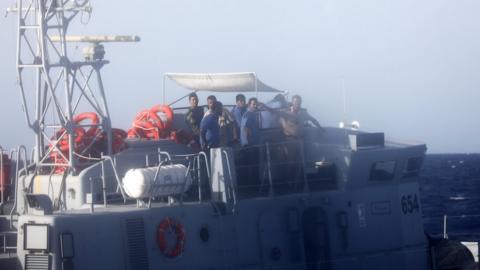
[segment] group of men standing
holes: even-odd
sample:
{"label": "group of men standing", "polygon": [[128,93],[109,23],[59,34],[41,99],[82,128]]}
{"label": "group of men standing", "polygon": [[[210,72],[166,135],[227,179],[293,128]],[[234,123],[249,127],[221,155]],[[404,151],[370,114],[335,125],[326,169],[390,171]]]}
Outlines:
{"label": "group of men standing", "polygon": [[231,111],[223,107],[223,104],[216,99],[213,95],[207,97],[207,111],[204,112],[203,107],[198,106],[198,96],[194,93],[190,93],[189,98],[190,107],[186,115],[186,123],[193,132],[196,141],[200,143],[202,150],[206,150],[221,146],[232,146],[240,143],[242,147],[254,146],[260,144],[260,124],[258,112],[260,108],[278,116],[285,136],[288,137],[299,139],[303,136],[303,128],[307,122],[310,122],[319,129],[323,130],[318,121],[311,116],[307,111],[301,108],[301,97],[297,95],[293,96],[290,105],[282,108],[274,109],[258,102],[257,98],[251,97],[246,104],[246,97],[242,94],[236,95],[236,104]]}

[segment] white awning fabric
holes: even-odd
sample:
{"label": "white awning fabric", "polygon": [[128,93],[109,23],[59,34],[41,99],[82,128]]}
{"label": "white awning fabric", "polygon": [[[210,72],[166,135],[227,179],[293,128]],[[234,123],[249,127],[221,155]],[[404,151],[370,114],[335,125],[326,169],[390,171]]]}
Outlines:
{"label": "white awning fabric", "polygon": [[180,86],[193,91],[227,92],[283,92],[279,90],[269,86],[260,81],[253,72],[244,72],[240,73],[166,73],[165,76],[172,80]]}

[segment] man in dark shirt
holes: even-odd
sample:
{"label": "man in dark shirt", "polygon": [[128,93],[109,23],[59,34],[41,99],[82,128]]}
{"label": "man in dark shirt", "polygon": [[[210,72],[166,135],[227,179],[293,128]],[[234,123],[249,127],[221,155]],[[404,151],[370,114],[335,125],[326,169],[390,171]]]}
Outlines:
{"label": "man in dark shirt", "polygon": [[189,99],[190,107],[187,112],[185,116],[185,121],[187,125],[191,130],[194,135],[198,138],[200,134],[200,123],[203,117],[204,111],[203,113],[203,108],[198,106],[198,97],[196,93],[192,93],[189,95]]}
{"label": "man in dark shirt", "polygon": [[218,102],[214,102],[210,108],[211,112],[204,117],[201,122],[200,127],[200,135],[202,150],[207,151],[211,148],[219,147],[220,137],[220,127],[218,122],[218,118],[221,113],[221,106]]}

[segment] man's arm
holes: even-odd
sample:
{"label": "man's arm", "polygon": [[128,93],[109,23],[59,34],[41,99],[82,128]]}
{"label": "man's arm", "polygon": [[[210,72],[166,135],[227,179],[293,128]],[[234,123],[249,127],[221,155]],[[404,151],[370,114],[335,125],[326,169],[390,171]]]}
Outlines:
{"label": "man's arm", "polygon": [[201,121],[200,126],[200,131],[201,145],[202,149],[205,149],[207,145],[206,136],[207,128],[207,124],[206,119],[205,119]]}
{"label": "man's arm", "polygon": [[276,114],[280,117],[285,118],[292,118],[292,115],[288,114],[287,112],[282,109],[277,109],[271,108],[266,105],[262,103],[259,103],[260,107],[260,109],[265,110],[271,113]]}
{"label": "man's arm", "polygon": [[251,129],[248,127],[246,126],[243,128],[247,138],[251,135]]}
{"label": "man's arm", "polygon": [[232,137],[234,138],[232,138],[234,142],[237,142],[239,138],[239,135],[237,131],[237,126],[236,121],[233,121],[230,128],[232,129]]}
{"label": "man's arm", "polygon": [[202,150],[204,147],[205,149],[206,143],[207,145],[206,140],[206,130],[204,129],[200,129],[201,143]]}
{"label": "man's arm", "polygon": [[314,126],[322,130],[322,131],[326,131],[324,129],[317,120],[313,117],[306,111],[304,111],[305,116],[306,120],[312,122]]}
{"label": "man's arm", "polygon": [[[248,140],[251,134],[252,119],[250,118],[251,116],[249,115],[244,115],[244,119],[242,119],[242,131],[243,131],[245,135],[245,139],[248,141],[246,142],[247,144],[249,143]],[[246,113],[248,114],[248,112]]]}

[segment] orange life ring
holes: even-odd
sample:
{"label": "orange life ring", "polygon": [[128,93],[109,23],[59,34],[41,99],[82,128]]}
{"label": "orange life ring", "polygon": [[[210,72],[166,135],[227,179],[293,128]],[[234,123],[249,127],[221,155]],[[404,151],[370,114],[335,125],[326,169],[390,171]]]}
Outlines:
{"label": "orange life ring", "polygon": [[[169,106],[165,105],[154,105],[150,110],[151,113],[150,118],[153,120],[154,124],[159,125],[160,123],[164,126],[162,127],[167,129],[172,127],[173,123],[173,111]],[[162,113],[165,115],[165,119],[164,119],[158,115],[158,113]]]}
{"label": "orange life ring", "polygon": [[140,123],[146,122],[150,122],[151,123],[159,129],[164,129],[165,126],[163,122],[155,112],[148,110],[143,110],[137,114],[134,121],[134,125],[141,125]]}
{"label": "orange life ring", "polygon": [[148,119],[149,111],[150,110],[144,110],[140,112],[136,115],[134,122],[135,121],[139,121],[146,120]]}
{"label": "orange life ring", "polygon": [[[74,129],[75,133],[75,144],[79,144],[84,141],[84,137],[86,133],[84,129],[80,127]],[[60,145],[67,145],[68,147],[68,140],[69,136],[68,134],[64,134],[63,136],[57,144]],[[65,129],[63,128],[56,132],[54,137],[52,137],[52,140],[58,140],[62,135],[65,131]]]}
{"label": "orange life ring", "polygon": [[[162,220],[158,226],[157,231],[157,239],[159,248],[162,253],[167,257],[171,258],[175,258],[181,255],[183,251],[186,238],[184,229],[182,224],[168,217],[167,217]],[[168,243],[167,239],[167,235],[171,235],[174,234],[175,242],[173,246]]]}
{"label": "orange life ring", "polygon": [[[54,148],[53,144],[50,145],[51,150],[50,157],[53,162],[57,164],[67,164],[69,156],[68,157],[69,148],[70,150],[68,139],[70,135],[64,135],[56,144],[58,150]],[[74,129],[75,133],[75,137],[74,146],[75,152],[81,152],[85,147],[84,139],[86,133],[84,129],[80,127]],[[60,174],[64,172],[66,168],[65,166],[57,166],[52,170],[56,174]],[[52,139],[54,140],[59,138],[63,134],[65,130],[61,128],[55,135]],[[63,156],[59,153],[62,152]]]}
{"label": "orange life ring", "polygon": [[75,116],[73,120],[75,124],[78,124],[83,121],[88,119],[92,122],[91,124],[92,126],[86,131],[86,135],[89,137],[92,137],[97,135],[99,120],[99,118],[97,114],[93,112],[85,112]]}
{"label": "orange life ring", "polygon": [[159,129],[153,124],[149,121],[145,120],[136,120],[133,125],[134,128],[139,129],[141,130],[142,138],[146,138],[158,140],[160,137]]}

